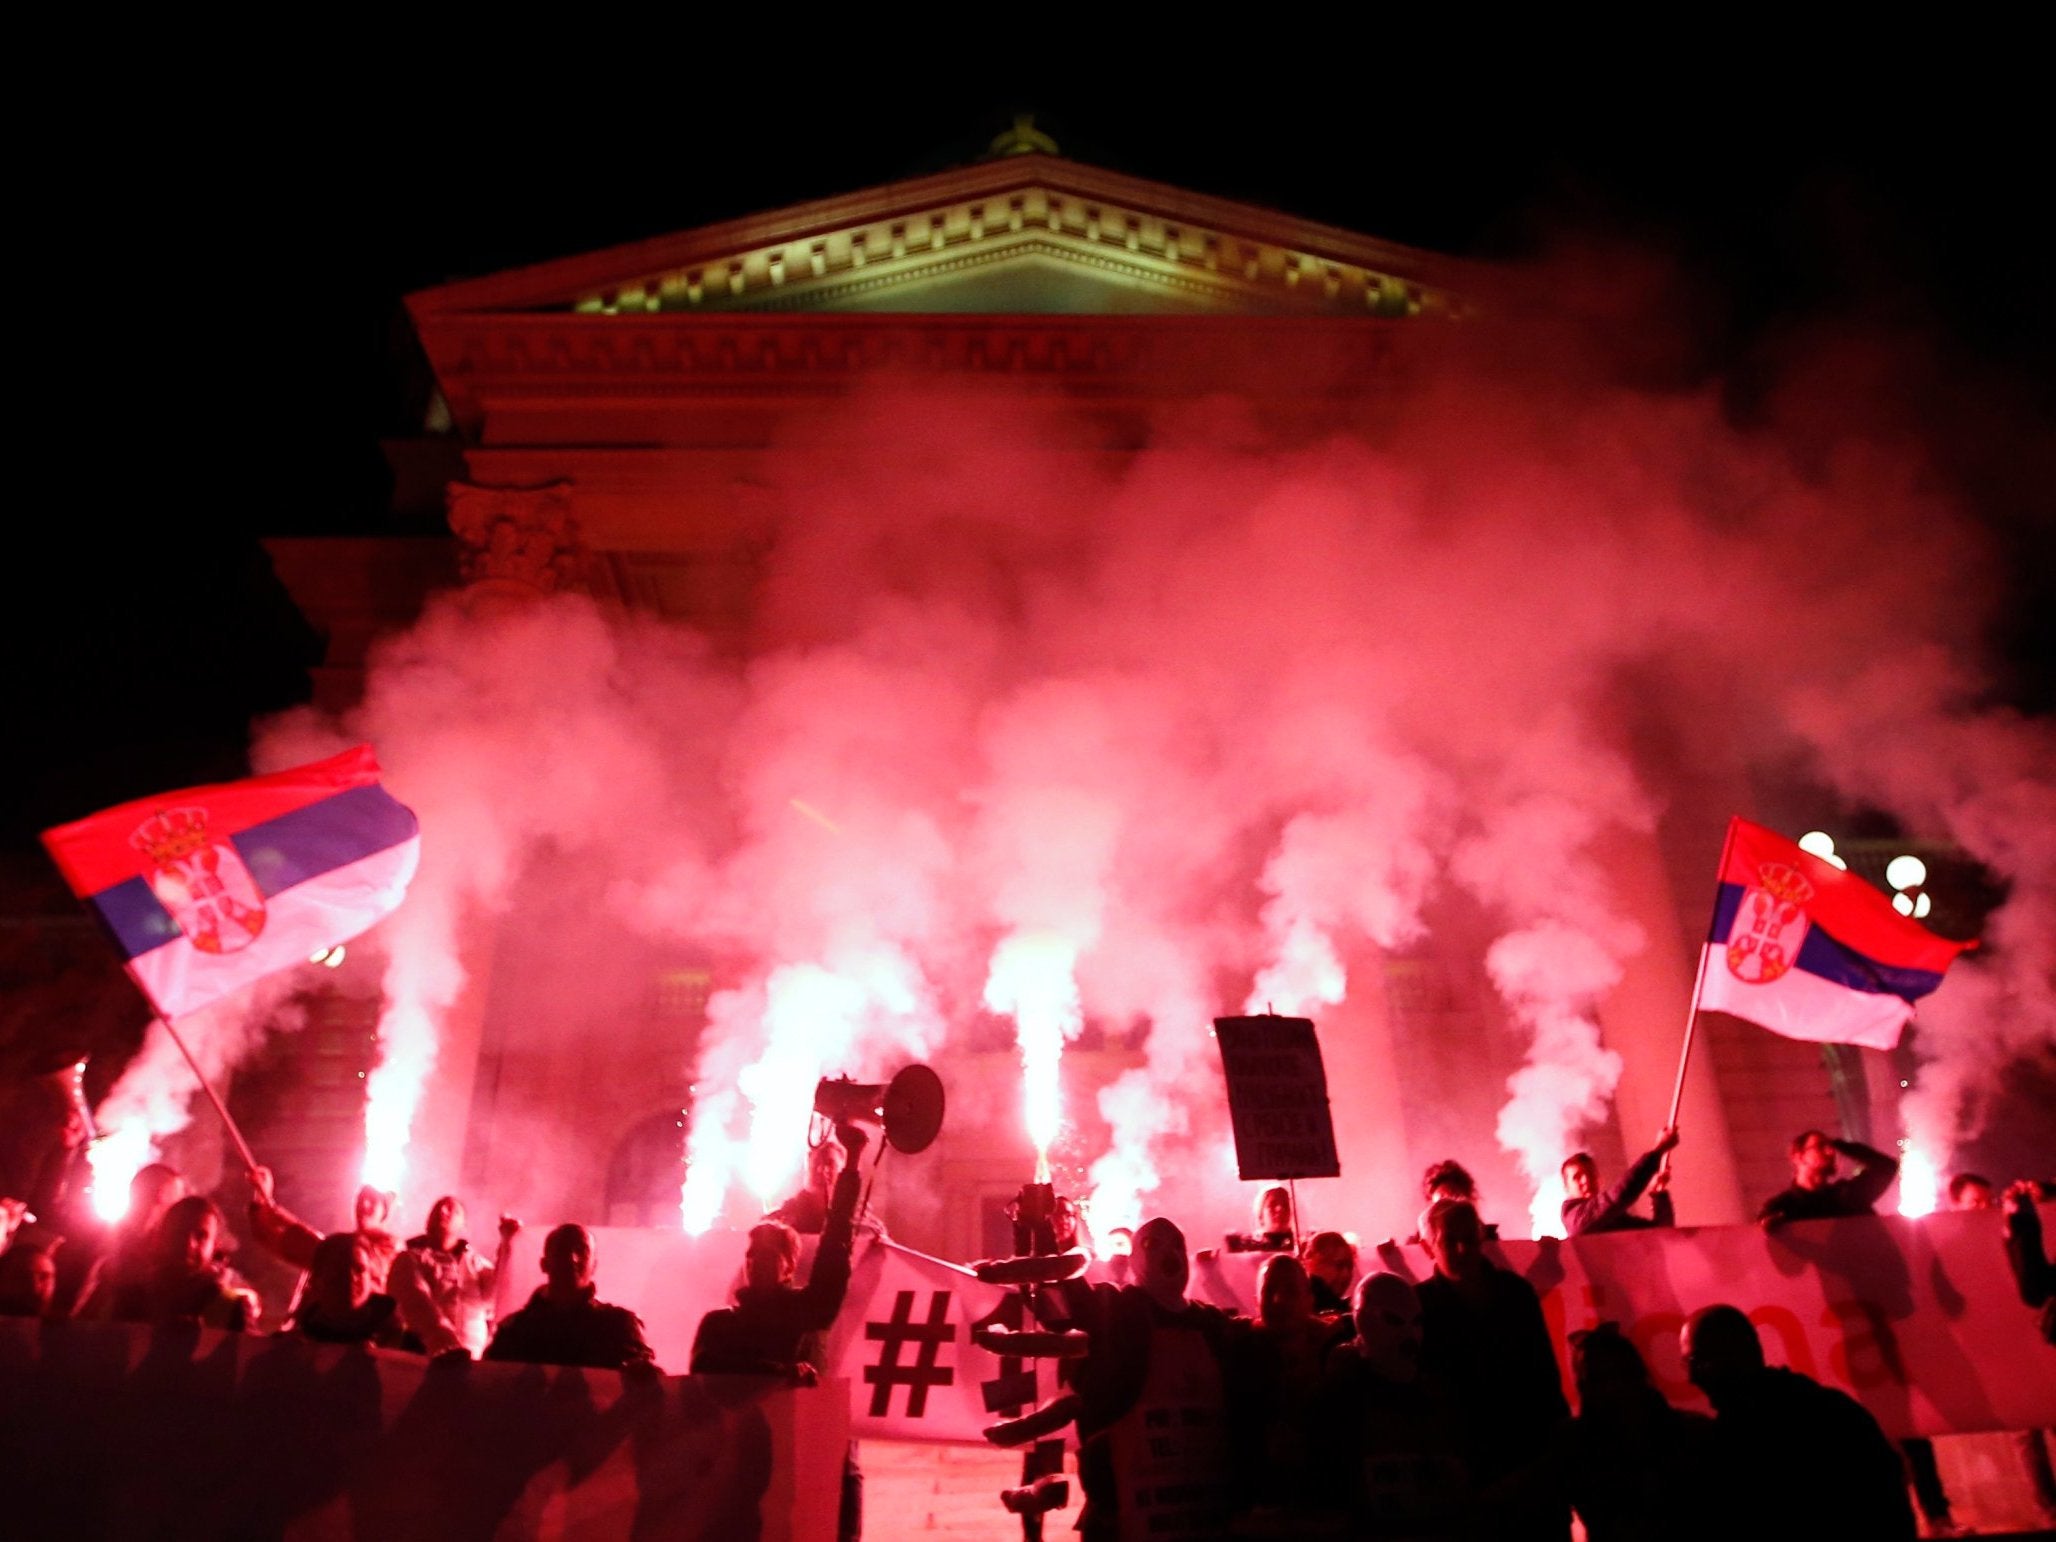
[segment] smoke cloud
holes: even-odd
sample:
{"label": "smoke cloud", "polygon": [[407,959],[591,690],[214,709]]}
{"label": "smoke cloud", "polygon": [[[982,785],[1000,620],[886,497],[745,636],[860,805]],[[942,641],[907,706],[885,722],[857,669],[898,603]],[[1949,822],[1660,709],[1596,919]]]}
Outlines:
{"label": "smoke cloud", "polygon": [[[872,387],[810,420],[765,461],[752,503],[769,553],[740,658],[691,632],[566,596],[483,613],[450,599],[377,655],[365,704],[343,725],[292,717],[260,734],[260,760],[278,765],[368,737],[425,827],[423,864],[408,903],[382,930],[389,961],[371,1159],[397,1162],[481,918],[578,981],[636,964],[623,939],[689,944],[719,964],[697,1044],[685,1224],[743,1215],[796,1177],[813,1079],[972,1053],[997,1012],[1042,1067],[1093,1023],[1126,1055],[1098,1087],[1064,1077],[1062,1115],[1101,1229],[1159,1210],[1216,1215],[1226,1123],[1208,1020],[1235,1008],[1310,1014],[1384,989],[1365,961],[1425,953],[1489,991],[1502,1032],[1445,1050],[1504,1091],[1494,1133],[1550,1215],[1557,1162],[1608,1115],[1623,1059],[1595,1012],[1646,944],[1597,853],[1607,832],[1702,829],[1707,868],[1757,766],[1786,766],[1967,850],[2013,885],[1984,956],[1960,965],[1924,1017],[1928,1066],[1906,1111],[1944,1146],[1974,1127],[1982,1087],[2056,1036],[2056,749],[2046,725],[1987,707],[1979,639],[1994,573],[1980,531],[1946,495],[1919,436],[1806,384],[1743,420],[1715,389],[1631,390],[1596,365],[1586,322],[1555,314],[1409,335],[1393,388],[1313,432],[1226,397],[1156,412],[1138,449],[1084,408],[993,388]],[[577,947],[521,926],[541,857],[593,875]],[[1435,936],[1427,916],[1453,896],[1485,918],[1481,942]],[[1348,1218],[1403,1235],[1404,1216]]]}

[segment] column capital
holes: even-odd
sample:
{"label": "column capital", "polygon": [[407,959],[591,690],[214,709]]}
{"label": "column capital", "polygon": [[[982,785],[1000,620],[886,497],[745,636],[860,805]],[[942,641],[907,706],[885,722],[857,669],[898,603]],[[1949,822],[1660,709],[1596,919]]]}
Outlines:
{"label": "column capital", "polygon": [[488,486],[453,480],[446,489],[447,522],[459,541],[459,569],[471,594],[522,599],[585,587],[586,555],[572,511],[571,483],[562,480],[528,488]]}

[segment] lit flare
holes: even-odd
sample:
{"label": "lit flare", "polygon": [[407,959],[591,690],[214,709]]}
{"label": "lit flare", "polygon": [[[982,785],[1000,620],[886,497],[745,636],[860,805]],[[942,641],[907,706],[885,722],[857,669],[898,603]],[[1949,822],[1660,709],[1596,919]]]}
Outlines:
{"label": "lit flare", "polygon": [[137,1171],[156,1158],[157,1152],[150,1131],[138,1122],[108,1132],[87,1146],[87,1157],[91,1172],[91,1202],[94,1214],[111,1225],[126,1216],[130,1203],[130,1185]]}
{"label": "lit flare", "polygon": [[1920,1147],[1909,1144],[1903,1152],[1899,1176],[1899,1215],[1916,1219],[1930,1214],[1938,1207],[1940,1190],[1940,1169],[1932,1157]]}
{"label": "lit flare", "polygon": [[1049,933],[1021,933],[1006,938],[994,953],[984,993],[987,1008],[1014,1018],[1023,1071],[1025,1124],[1037,1154],[1036,1182],[1050,1182],[1049,1151],[1062,1128],[1061,1063],[1064,1044],[1082,1029],[1082,1008],[1074,975],[1077,947]]}

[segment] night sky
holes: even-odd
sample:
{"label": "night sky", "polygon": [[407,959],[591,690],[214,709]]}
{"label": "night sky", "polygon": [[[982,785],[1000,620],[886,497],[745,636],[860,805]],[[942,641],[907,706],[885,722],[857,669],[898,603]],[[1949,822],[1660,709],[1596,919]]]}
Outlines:
{"label": "night sky", "polygon": [[[1349,41],[1321,36],[1306,32],[1228,66],[1081,54],[1047,31],[946,64],[874,55],[801,68],[749,45],[591,39],[515,62],[397,39],[347,45],[339,86],[276,72],[166,71],[121,108],[129,132],[113,156],[75,119],[57,123],[21,194],[45,212],[51,279],[32,327],[67,342],[52,370],[47,417],[83,510],[43,510],[62,560],[23,587],[26,755],[14,759],[5,839],[18,854],[41,825],[168,785],[237,772],[248,718],[296,700],[319,645],[271,580],[257,540],[266,534],[429,532],[392,516],[379,439],[415,428],[429,383],[399,307],[407,291],[967,162],[1024,110],[1074,158],[1445,252],[1527,261],[1581,242],[1626,243],[1673,266],[1663,344],[1621,364],[1658,390],[1721,382],[1745,413],[1753,386],[1824,329],[1867,327],[1926,337],[1945,360],[1950,406],[1990,402],[1943,468],[2000,534],[2018,577],[1996,637],[2006,695],[2034,711],[2056,706],[2051,656],[2056,308],[2045,273],[2046,131],[2024,43],[1908,37],[1889,57],[1730,29],[1687,50],[1632,35],[1501,40],[1503,57],[1395,28]],[[1573,60],[1660,51],[1662,71]]]}

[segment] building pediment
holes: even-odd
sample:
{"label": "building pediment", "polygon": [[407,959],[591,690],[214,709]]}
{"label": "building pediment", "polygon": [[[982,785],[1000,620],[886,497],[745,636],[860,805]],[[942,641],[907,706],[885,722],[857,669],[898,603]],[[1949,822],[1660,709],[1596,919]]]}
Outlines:
{"label": "building pediment", "polygon": [[567,313],[598,317],[737,313],[1322,315],[1393,318],[1450,312],[1455,306],[1454,261],[1258,207],[1195,193],[1036,153],[1006,158],[418,293],[409,300],[418,322],[477,313]]}

